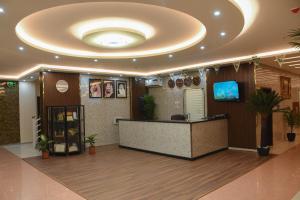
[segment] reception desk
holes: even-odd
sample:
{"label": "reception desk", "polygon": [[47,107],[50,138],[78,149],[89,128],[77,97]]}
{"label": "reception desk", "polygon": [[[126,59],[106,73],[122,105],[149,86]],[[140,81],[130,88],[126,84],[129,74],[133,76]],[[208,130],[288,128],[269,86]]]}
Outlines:
{"label": "reception desk", "polygon": [[122,120],[119,121],[120,146],[146,151],[173,156],[189,159],[195,159],[202,156],[228,148],[228,130],[227,119],[222,118],[220,119],[216,119],[196,121],[144,121]]}

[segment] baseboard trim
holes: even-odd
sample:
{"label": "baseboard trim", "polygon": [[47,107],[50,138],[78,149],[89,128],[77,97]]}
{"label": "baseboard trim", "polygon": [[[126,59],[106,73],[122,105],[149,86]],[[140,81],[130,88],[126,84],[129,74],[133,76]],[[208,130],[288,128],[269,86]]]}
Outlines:
{"label": "baseboard trim", "polygon": [[230,150],[243,151],[257,152],[257,150],[256,149],[242,148],[232,147],[227,148]]}

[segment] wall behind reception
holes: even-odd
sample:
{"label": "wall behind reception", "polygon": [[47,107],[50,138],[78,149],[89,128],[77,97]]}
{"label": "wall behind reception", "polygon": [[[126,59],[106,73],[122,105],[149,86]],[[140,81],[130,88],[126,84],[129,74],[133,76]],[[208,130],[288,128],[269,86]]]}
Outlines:
{"label": "wall behind reception", "polygon": [[[85,106],[85,112],[86,134],[87,136],[93,134],[98,134],[97,139],[96,145],[103,145],[119,143],[118,126],[113,124],[114,118],[118,117],[130,119],[130,102],[129,79],[125,78],[109,78],[100,76],[80,75],[80,88],[81,104]],[[122,80],[127,80],[127,98],[114,98],[110,99],[100,98],[89,98],[89,78],[93,79]]]}
{"label": "wall behind reception", "polygon": [[[256,114],[247,110],[246,100],[248,99],[251,94],[255,92],[254,68],[253,64],[243,63],[245,64],[241,64],[238,72],[236,72],[233,66],[228,66],[220,68],[219,72],[217,74],[214,70],[210,70],[207,74],[207,103],[208,115],[211,115],[227,113],[229,116],[228,122],[229,142],[229,147],[248,148],[256,148]],[[241,102],[218,102],[213,99],[213,84],[216,82],[227,81],[230,80],[235,80],[241,84],[241,94],[242,98]]]}

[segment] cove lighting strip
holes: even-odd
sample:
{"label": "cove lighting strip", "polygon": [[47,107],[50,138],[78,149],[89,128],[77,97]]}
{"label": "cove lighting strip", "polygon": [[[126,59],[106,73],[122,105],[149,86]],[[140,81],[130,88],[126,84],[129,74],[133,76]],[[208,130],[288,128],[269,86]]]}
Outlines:
{"label": "cove lighting strip", "polygon": [[43,70],[48,70],[68,72],[88,73],[111,74],[135,76],[143,76],[145,77],[154,75],[163,74],[190,69],[194,69],[213,66],[218,65],[231,64],[236,62],[240,62],[252,60],[254,58],[264,58],[281,55],[295,53],[299,52],[299,49],[293,48],[284,49],[260,53],[256,54],[229,58],[200,63],[196,63],[191,65],[181,66],[183,67],[170,68],[163,70],[154,71],[146,73],[133,71],[123,71],[103,69],[93,68],[87,68],[72,66],[61,66],[57,65],[39,64],[25,71],[20,74],[15,76],[7,75],[0,75],[0,79],[19,80],[28,75],[35,72]]}

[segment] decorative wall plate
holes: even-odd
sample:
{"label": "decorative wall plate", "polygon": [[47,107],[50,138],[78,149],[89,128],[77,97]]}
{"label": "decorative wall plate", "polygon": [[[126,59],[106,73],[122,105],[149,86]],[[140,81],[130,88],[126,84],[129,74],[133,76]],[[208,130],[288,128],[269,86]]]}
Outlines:
{"label": "decorative wall plate", "polygon": [[180,88],[183,86],[183,79],[180,78],[176,80],[176,86]]}
{"label": "decorative wall plate", "polygon": [[186,77],[184,80],[184,84],[185,86],[190,87],[192,83],[192,79],[190,77]]}
{"label": "decorative wall plate", "polygon": [[58,82],[57,80],[56,87],[57,91],[61,93],[64,93],[68,91],[69,87],[68,82],[64,80],[59,80]]}
{"label": "decorative wall plate", "polygon": [[168,84],[169,88],[174,88],[175,87],[175,83],[174,80],[170,79],[169,78]]}
{"label": "decorative wall plate", "polygon": [[193,79],[193,84],[196,86],[200,85],[200,77],[198,76],[194,76]]}

